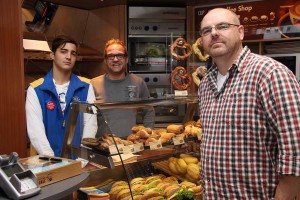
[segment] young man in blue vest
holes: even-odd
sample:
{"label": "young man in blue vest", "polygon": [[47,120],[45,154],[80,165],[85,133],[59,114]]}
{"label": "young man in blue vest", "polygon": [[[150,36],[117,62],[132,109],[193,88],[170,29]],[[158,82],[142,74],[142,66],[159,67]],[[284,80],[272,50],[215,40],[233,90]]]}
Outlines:
{"label": "young man in blue vest", "polygon": [[[36,150],[38,154],[53,156],[61,156],[61,151],[64,139],[70,107],[70,103],[76,101],[82,101],[92,103],[95,101],[95,97],[93,89],[89,83],[89,79],[77,76],[71,72],[76,62],[78,44],[75,40],[67,36],[57,36],[52,43],[52,51],[50,55],[53,62],[53,67],[44,78],[41,78],[31,83],[27,91],[26,104],[27,131],[31,143]],[[94,115],[84,114],[83,118],[83,135],[81,135],[80,127],[77,125],[73,140],[73,146],[80,146],[82,138],[89,137],[95,137],[97,129],[97,124]]]}

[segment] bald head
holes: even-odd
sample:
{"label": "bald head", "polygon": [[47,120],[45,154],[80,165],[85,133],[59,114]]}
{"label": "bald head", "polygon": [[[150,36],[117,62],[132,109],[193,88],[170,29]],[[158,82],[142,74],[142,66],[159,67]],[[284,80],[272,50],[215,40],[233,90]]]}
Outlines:
{"label": "bald head", "polygon": [[200,27],[200,28],[204,26],[206,21],[212,19],[210,18],[214,18],[223,19],[224,21],[229,20],[231,23],[240,25],[240,22],[238,17],[233,11],[223,8],[216,8],[209,11],[208,12],[204,17],[201,22]]}

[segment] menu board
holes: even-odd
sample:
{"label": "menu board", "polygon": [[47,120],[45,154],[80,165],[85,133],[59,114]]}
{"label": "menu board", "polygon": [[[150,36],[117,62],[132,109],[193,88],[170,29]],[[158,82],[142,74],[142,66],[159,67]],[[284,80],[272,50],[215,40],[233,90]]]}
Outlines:
{"label": "menu board", "polygon": [[199,7],[201,6],[195,8],[195,26],[197,34],[197,38],[199,35],[200,23],[209,10],[219,7],[228,9],[236,13],[240,19],[241,24],[244,26],[245,31],[245,35],[244,40],[259,39],[289,38],[292,37],[300,37],[300,0],[277,0],[273,1],[269,0],[262,0],[260,1],[255,1],[251,2],[230,4],[213,6],[205,7]]}

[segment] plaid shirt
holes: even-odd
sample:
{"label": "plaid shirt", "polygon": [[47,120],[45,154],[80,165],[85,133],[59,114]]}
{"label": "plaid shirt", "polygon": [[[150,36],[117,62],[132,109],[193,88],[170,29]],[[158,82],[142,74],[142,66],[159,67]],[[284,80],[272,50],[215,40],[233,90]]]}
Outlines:
{"label": "plaid shirt", "polygon": [[205,188],[206,199],[269,199],[274,197],[276,187],[278,183],[280,174],[288,174],[300,176],[300,88],[294,75],[283,65],[270,58],[251,53],[249,49],[245,47],[236,61],[228,71],[229,75],[220,91],[217,91],[217,75],[218,71],[215,65],[212,66],[207,75],[201,82],[199,89],[199,108],[203,131],[201,153],[202,153],[201,174]]}

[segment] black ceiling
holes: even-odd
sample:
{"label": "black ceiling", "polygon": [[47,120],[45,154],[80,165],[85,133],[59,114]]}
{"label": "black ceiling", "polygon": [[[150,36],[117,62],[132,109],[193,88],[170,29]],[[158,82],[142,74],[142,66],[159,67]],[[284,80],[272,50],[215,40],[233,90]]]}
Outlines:
{"label": "black ceiling", "polygon": [[[43,0],[46,1],[51,2],[57,4],[81,9],[90,10],[99,8],[104,7],[116,5],[142,6],[158,6],[165,7],[163,6],[174,7],[181,7],[191,5],[189,6],[203,5],[207,5],[223,3],[236,2],[240,2],[243,0],[226,0],[228,1],[222,0]],[[23,0],[23,7],[26,8],[33,8],[36,1],[37,0]],[[244,1],[248,1],[250,0],[246,0]]]}

